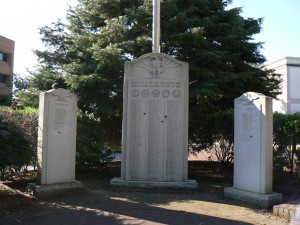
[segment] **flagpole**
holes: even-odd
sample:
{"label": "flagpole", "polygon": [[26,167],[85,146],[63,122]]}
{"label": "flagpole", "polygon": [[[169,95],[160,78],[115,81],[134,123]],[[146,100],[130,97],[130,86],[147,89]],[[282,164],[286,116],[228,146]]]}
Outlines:
{"label": "flagpole", "polygon": [[160,53],[160,0],[153,0],[153,19],[152,36],[152,52],[155,53]]}

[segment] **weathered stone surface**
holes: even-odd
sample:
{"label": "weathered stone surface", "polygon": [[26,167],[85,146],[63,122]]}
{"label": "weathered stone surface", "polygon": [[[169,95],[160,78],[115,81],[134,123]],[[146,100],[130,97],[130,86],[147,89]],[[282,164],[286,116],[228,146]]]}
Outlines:
{"label": "weathered stone surface", "polygon": [[77,119],[76,115],[77,109],[77,96],[67,90],[58,88],[60,89],[51,90],[40,94],[39,113],[38,140],[38,161],[40,181],[39,181],[42,185],[46,185],[59,183],[74,182],[75,180],[76,134],[76,127]]}
{"label": "weathered stone surface", "polygon": [[272,192],[273,160],[273,123],[272,98],[263,95],[258,93],[250,92],[245,93],[234,101],[234,157],[234,183],[233,187],[225,188],[224,193],[225,196],[256,204],[265,207],[269,207],[282,201],[282,194]]}
{"label": "weathered stone surface", "polygon": [[263,95],[258,93],[248,92],[235,99],[234,138],[235,151],[234,170],[234,188],[257,193],[272,193],[272,176],[273,154],[273,123],[272,98]]}
{"label": "weathered stone surface", "polygon": [[[151,53],[125,64],[123,115],[122,159],[121,179],[125,185],[129,181],[156,182],[187,182],[188,133],[188,64],[177,60],[165,54],[157,53]],[[110,185],[115,185],[114,179]]]}

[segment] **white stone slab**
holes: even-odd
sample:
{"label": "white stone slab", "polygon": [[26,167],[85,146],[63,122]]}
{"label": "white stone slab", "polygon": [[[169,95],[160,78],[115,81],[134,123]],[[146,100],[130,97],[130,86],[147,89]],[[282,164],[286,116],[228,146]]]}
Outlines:
{"label": "white stone slab", "polygon": [[235,99],[234,128],[234,144],[235,148],[234,151],[235,156],[234,161],[234,188],[247,191],[266,194],[272,192],[272,176],[273,154],[272,144],[273,140],[273,123],[272,98],[263,95],[258,93],[248,92]]}
{"label": "white stone slab", "polygon": [[123,115],[122,162],[121,179],[125,181],[170,182],[187,182],[188,137],[188,64],[177,60],[165,54],[159,53],[151,53],[125,64]]}
{"label": "white stone slab", "polygon": [[58,88],[60,89],[51,90],[40,94],[39,111],[38,147],[38,159],[40,182],[42,185],[46,185],[59,183],[74,182],[75,180],[76,134],[76,129],[77,119],[76,115],[77,109],[77,96],[67,90]]}

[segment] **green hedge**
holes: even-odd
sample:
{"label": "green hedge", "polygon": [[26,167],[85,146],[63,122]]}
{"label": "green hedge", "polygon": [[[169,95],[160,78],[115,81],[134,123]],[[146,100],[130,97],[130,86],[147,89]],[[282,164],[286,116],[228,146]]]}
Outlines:
{"label": "green hedge", "polygon": [[97,170],[101,171],[105,168],[106,164],[112,160],[112,151],[105,146],[105,141],[103,138],[103,132],[101,128],[101,123],[100,118],[95,117],[92,113],[90,113],[79,111],[77,115],[77,142],[76,163],[76,167],[77,171],[82,171]]}

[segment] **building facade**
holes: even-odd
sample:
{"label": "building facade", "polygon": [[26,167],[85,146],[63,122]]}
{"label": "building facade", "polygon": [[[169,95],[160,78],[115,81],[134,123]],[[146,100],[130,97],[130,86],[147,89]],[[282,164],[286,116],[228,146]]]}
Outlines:
{"label": "building facade", "polygon": [[0,35],[0,105],[4,104],[8,104],[11,102],[12,92],[13,71],[14,57],[14,48],[15,44],[14,41]]}
{"label": "building facade", "polygon": [[300,57],[286,57],[266,65],[266,68],[275,70],[275,73],[282,74],[282,82],[281,84],[282,94],[278,96],[278,100],[273,99],[273,111],[280,112],[286,114],[293,114],[300,111]]}

